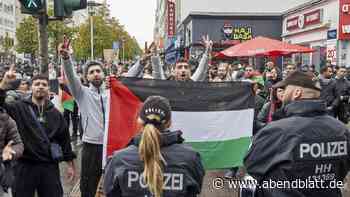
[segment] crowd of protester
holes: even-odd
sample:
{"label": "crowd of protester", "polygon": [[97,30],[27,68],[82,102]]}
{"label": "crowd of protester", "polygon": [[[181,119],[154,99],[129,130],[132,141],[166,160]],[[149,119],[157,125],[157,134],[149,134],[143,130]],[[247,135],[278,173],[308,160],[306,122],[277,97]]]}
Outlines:
{"label": "crowd of protester", "polygon": [[[186,59],[180,58],[174,65],[165,65],[162,57],[153,50],[132,62],[114,64],[109,62],[104,63],[97,61],[72,64],[70,56],[63,52],[61,64],[55,62],[49,63],[47,76],[40,75],[38,67],[26,64],[8,65],[0,65],[0,91],[0,117],[9,122],[0,121],[0,124],[9,124],[8,131],[10,137],[0,142],[1,148],[7,154],[3,159],[19,159],[22,169],[15,172],[25,174],[23,180],[15,180],[14,196],[30,196],[37,189],[39,196],[60,196],[62,192],[62,186],[51,188],[45,184],[46,179],[52,179],[53,184],[59,183],[59,170],[56,165],[46,165],[50,159],[38,149],[44,144],[37,143],[36,130],[40,130],[40,126],[32,126],[38,124],[31,118],[32,112],[40,118],[43,113],[51,113],[41,121],[51,132],[50,140],[54,139],[63,148],[64,156],[63,160],[68,162],[70,176],[75,176],[73,160],[75,156],[69,143],[71,139],[82,139],[83,143],[81,179],[80,188],[84,197],[94,196],[101,173],[103,135],[105,116],[105,105],[107,97],[105,83],[111,75],[118,77],[137,77],[147,79],[173,80],[182,81],[223,82],[241,81],[251,83],[256,103],[255,108],[254,135],[261,129],[271,122],[280,119],[284,88],[273,88],[273,86],[297,70],[307,73],[312,73],[314,81],[318,81],[322,87],[321,98],[327,104],[327,113],[332,116],[347,124],[349,119],[350,87],[350,72],[349,68],[328,64],[322,65],[319,74],[315,69],[314,65],[298,66],[294,64],[286,64],[283,69],[272,61],[266,62],[263,67],[242,62],[218,61],[211,61],[212,42],[207,38],[202,38],[205,49],[197,67],[190,65]],[[58,80],[62,86],[66,86],[75,100],[73,111],[66,110],[61,114],[53,108],[49,101],[44,99],[42,94],[50,98],[54,97],[50,92],[49,85],[51,80]],[[241,170],[234,168],[226,175],[229,177],[240,176]],[[40,104],[43,108],[32,107],[35,110],[29,110],[24,107],[26,102],[33,106]],[[43,180],[32,183],[39,176]],[[7,72],[7,80],[2,80]],[[73,132],[69,132],[71,122]],[[20,158],[24,147],[24,157]],[[18,129],[13,125],[16,120]],[[25,133],[31,130],[31,136]],[[95,168],[91,168],[91,163],[95,164]],[[47,176],[39,175],[46,172]],[[9,76],[15,80],[8,80]],[[52,191],[58,191],[56,195]],[[21,134],[22,141],[18,136]],[[44,94],[47,90],[48,95]]]}

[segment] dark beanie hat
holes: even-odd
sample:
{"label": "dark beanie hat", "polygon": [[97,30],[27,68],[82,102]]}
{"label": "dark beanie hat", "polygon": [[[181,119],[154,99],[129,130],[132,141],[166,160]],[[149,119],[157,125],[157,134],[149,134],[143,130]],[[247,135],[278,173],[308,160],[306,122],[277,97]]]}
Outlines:
{"label": "dark beanie hat", "polygon": [[16,90],[20,85],[22,80],[21,79],[17,79],[15,80],[10,82],[9,85],[9,89],[12,90]]}
{"label": "dark beanie hat", "polygon": [[158,128],[159,128],[166,123],[171,119],[171,107],[169,101],[169,100],[164,97],[158,96],[152,96],[148,97],[144,103],[144,104],[140,111],[140,117],[145,123],[146,124],[152,124]]}

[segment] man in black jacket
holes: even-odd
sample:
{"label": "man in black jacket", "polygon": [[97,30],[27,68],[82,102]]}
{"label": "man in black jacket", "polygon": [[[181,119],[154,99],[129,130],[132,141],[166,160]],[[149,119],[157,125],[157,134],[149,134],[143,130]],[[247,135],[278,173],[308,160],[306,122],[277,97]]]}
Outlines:
{"label": "man in black jacket", "polygon": [[350,95],[350,82],[345,78],[346,72],[346,68],[344,67],[339,67],[336,73],[336,78],[335,76],[336,81],[335,88],[336,88],[337,100],[338,104],[336,110],[335,110],[337,118],[344,123],[347,124],[348,122],[349,99]]}
{"label": "man in black jacket", "polygon": [[321,75],[320,73],[319,79],[321,87],[321,90],[320,99],[326,102],[327,110],[329,114],[330,115],[335,117],[335,111],[339,103],[339,101],[337,98],[336,86],[336,82],[332,77],[333,70],[332,67],[323,67],[321,70]]}
{"label": "man in black jacket", "polygon": [[49,97],[49,82],[46,76],[37,75],[32,80],[32,96],[24,100],[15,102],[7,105],[4,101],[6,94],[6,90],[9,83],[16,78],[14,68],[12,68],[5,74],[4,78],[0,83],[0,106],[4,107],[10,115],[17,123],[18,129],[24,144],[24,149],[23,156],[18,160],[18,164],[15,169],[15,180],[13,188],[13,197],[33,197],[36,190],[39,197],[63,197],[63,190],[61,182],[58,162],[52,156],[50,148],[52,143],[56,143],[61,147],[63,154],[62,161],[67,161],[68,167],[67,171],[69,179],[73,180],[75,173],[75,169],[73,161],[75,155],[72,151],[70,140],[69,132],[64,119],[61,114],[48,99]]}
{"label": "man in black jacket", "polygon": [[312,80],[312,76],[307,73],[303,73],[296,71],[283,81],[275,85],[275,87],[285,87],[285,91],[283,100],[284,106],[284,118],[277,121],[272,122],[262,129],[258,133],[254,138],[250,149],[244,160],[245,166],[249,174],[257,180],[259,186],[256,192],[257,196],[282,197],[340,197],[341,193],[340,188],[343,180],[349,170],[350,164],[348,151],[350,140],[350,133],[345,125],[331,116],[327,115],[325,103],[319,99],[320,95],[320,87],[317,80]]}

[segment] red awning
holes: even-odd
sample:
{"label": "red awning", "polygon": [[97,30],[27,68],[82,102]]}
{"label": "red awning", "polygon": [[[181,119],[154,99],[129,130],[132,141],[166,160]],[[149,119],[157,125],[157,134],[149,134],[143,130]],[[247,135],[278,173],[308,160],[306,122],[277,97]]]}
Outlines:
{"label": "red awning", "polygon": [[231,47],[224,50],[219,53],[217,57],[240,57],[263,56],[280,56],[289,55],[295,53],[310,53],[314,51],[313,49],[305,47],[299,45],[289,44],[289,43],[264,37],[257,37],[253,39]]}

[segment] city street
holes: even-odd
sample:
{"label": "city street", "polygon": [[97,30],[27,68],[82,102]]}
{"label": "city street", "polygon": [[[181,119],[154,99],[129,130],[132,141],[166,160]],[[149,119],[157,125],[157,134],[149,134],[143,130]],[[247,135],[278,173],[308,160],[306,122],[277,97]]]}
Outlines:
{"label": "city street", "polygon": [[[350,197],[350,0],[246,0],[242,1],[222,0],[126,0],[0,0],[0,148],[1,152],[0,173],[0,197],[70,197],[100,197],[95,190],[105,189],[106,195],[116,197],[182,197],[186,196],[217,197]],[[110,159],[104,169],[103,188],[95,188],[101,175],[103,160]],[[8,187],[12,190],[11,195],[2,194]],[[246,195],[254,190],[254,196]]]}

